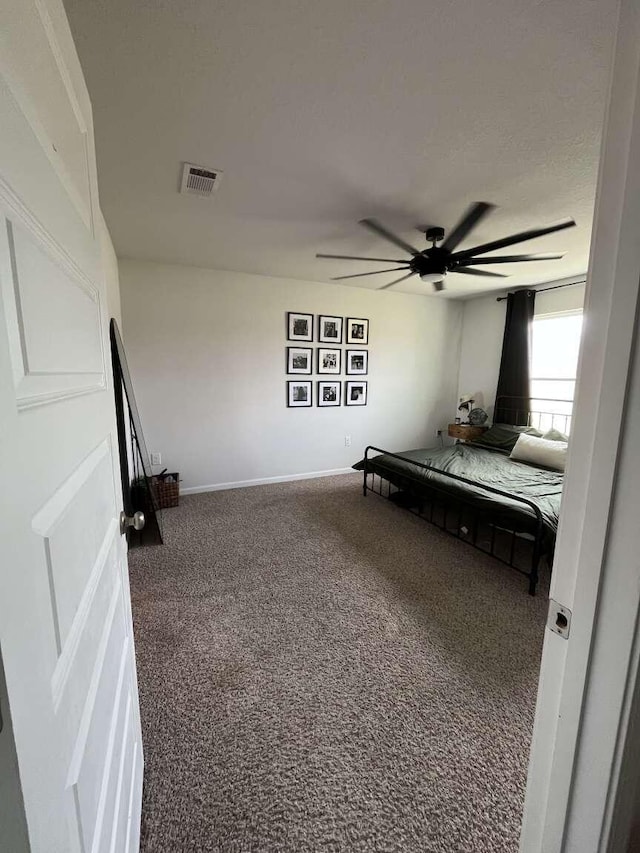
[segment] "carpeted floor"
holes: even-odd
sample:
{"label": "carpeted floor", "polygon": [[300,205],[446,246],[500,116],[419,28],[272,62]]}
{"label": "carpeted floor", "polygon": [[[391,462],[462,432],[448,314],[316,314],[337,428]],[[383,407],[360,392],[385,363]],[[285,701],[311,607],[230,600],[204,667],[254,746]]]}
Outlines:
{"label": "carpeted floor", "polygon": [[145,758],[142,848],[143,853],[313,851],[436,851],[444,853],[516,851],[545,617],[546,576],[535,599],[527,595],[525,578],[375,495],[362,499],[359,474],[184,497],[179,508],[165,511],[166,546],[132,551],[130,562]]}

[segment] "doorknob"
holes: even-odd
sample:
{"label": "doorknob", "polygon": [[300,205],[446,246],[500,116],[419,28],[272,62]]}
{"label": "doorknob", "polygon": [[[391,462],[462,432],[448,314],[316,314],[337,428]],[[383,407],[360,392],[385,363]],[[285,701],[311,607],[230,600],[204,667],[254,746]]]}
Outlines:
{"label": "doorknob", "polygon": [[145,525],[145,517],[143,511],[137,511],[131,516],[127,516],[123,510],[120,514],[120,532],[122,536],[126,532],[127,528],[131,527],[137,531],[139,531],[143,529]]}

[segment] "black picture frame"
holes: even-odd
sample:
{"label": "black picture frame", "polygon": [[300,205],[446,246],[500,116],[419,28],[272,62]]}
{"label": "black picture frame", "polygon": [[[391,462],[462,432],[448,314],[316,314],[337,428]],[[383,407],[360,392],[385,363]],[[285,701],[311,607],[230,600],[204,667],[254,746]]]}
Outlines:
{"label": "black picture frame", "polygon": [[[354,375],[363,376],[368,374],[368,350],[364,349],[359,350],[346,350],[345,374],[350,375]],[[354,362],[361,366],[354,370]]]}
{"label": "black picture frame", "polygon": [[[292,408],[302,408],[311,407],[313,404],[313,384],[311,380],[287,380],[287,407]],[[296,394],[294,386],[306,386],[306,396],[304,400],[296,400]]]}
{"label": "black picture frame", "polygon": [[[309,347],[286,347],[286,373],[290,375],[311,375],[313,371],[313,348]],[[304,369],[297,369],[293,363],[295,359],[300,357],[295,353],[306,354],[306,360],[307,367]]]}
{"label": "black picture frame", "polygon": [[[318,315],[318,343],[327,343],[335,345],[342,344],[343,336],[343,317],[331,315]],[[330,327],[333,334],[326,334]]]}
{"label": "black picture frame", "polygon": [[[362,380],[360,381],[345,381],[345,392],[344,397],[346,406],[366,406],[368,401],[368,380]],[[354,392],[361,387],[361,392],[359,396],[354,397]]]}
{"label": "black picture frame", "polygon": [[[317,347],[317,373],[323,375],[340,375],[342,368],[342,350],[337,348]],[[333,355],[335,362],[335,367],[327,367],[326,363],[331,357]]]}
{"label": "black picture frame", "polygon": [[369,320],[364,318],[358,318],[346,317],[346,344],[366,346],[369,342]]}
{"label": "black picture frame", "polygon": [[[292,341],[304,341],[309,342],[313,341],[314,314],[294,312],[287,312],[287,340]],[[306,331],[301,334],[296,333],[296,324],[300,322],[306,323]]]}
{"label": "black picture frame", "polygon": [[[342,400],[342,384],[341,380],[321,380],[317,382],[316,407],[337,407],[341,406]],[[330,389],[336,392],[332,399],[327,399],[326,391]]]}

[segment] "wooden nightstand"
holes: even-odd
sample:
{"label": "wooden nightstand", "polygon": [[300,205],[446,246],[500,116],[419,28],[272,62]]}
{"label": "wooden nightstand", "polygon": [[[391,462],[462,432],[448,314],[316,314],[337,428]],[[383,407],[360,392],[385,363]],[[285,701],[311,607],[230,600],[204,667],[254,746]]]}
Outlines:
{"label": "wooden nightstand", "polygon": [[448,436],[454,438],[460,441],[468,441],[479,437],[489,428],[485,426],[478,426],[467,424],[448,424]]}

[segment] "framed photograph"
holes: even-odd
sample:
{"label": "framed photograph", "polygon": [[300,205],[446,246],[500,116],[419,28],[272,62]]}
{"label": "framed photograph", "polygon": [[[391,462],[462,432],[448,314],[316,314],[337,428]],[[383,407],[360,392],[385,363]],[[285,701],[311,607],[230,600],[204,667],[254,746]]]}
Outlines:
{"label": "framed photograph", "polygon": [[288,407],[308,407],[312,406],[312,381],[292,381],[287,381],[287,403]]}
{"label": "framed photograph", "polygon": [[313,314],[305,314],[288,312],[287,317],[288,340],[297,341],[313,341]]}
{"label": "framed photograph", "polygon": [[319,381],[317,392],[317,407],[335,407],[341,405],[341,382],[339,381]]}
{"label": "framed photograph", "polygon": [[287,347],[287,373],[292,374],[312,374],[312,358],[313,352],[312,348],[307,348]]}
{"label": "framed photograph", "polygon": [[319,315],[318,334],[318,341],[327,343],[338,344],[342,343],[342,335],[343,317]]}
{"label": "framed photograph", "polygon": [[360,318],[346,318],[347,327],[346,344],[368,345],[369,340],[369,320]]}
{"label": "framed photograph", "polygon": [[341,370],[341,357],[342,353],[340,349],[326,348],[318,348],[317,352],[318,354],[317,372],[320,374],[340,374]]}
{"label": "framed photograph", "polygon": [[352,375],[364,375],[368,373],[368,350],[346,350],[346,373]]}
{"label": "framed photograph", "polygon": [[350,406],[362,406],[367,405],[367,401],[368,381],[347,381],[345,384],[345,405]]}

